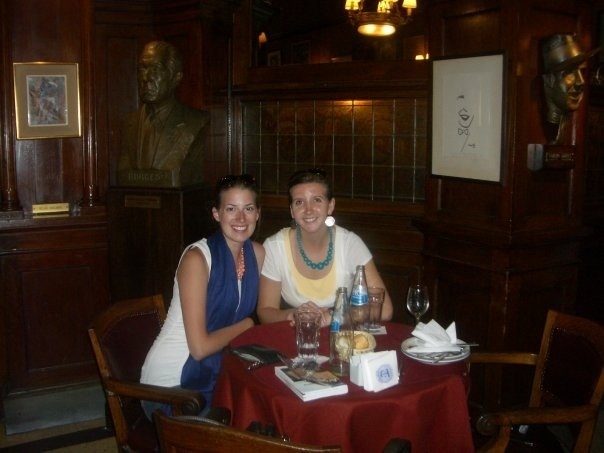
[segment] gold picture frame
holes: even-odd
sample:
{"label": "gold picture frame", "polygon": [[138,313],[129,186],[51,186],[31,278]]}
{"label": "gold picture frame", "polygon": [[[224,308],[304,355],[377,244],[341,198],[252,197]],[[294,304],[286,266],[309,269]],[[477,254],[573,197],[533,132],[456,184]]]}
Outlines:
{"label": "gold picture frame", "polygon": [[14,93],[15,99],[17,139],[37,139],[48,138],[77,137],[81,136],[81,124],[78,67],[77,63],[30,62],[28,63],[13,63],[14,75]]}

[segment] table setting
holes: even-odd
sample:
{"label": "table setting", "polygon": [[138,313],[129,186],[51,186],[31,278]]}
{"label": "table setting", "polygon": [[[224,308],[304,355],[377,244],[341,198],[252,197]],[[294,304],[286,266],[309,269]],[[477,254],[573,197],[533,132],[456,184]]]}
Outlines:
{"label": "table setting", "polygon": [[[412,337],[414,327],[396,322],[381,322],[385,334],[362,333],[368,343],[359,341],[359,345],[368,346],[357,351],[355,356],[360,357],[375,352],[394,351],[400,375],[394,386],[378,391],[369,391],[353,382],[350,376],[337,376],[341,381],[347,384],[348,392],[305,402],[275,375],[275,368],[284,365],[281,360],[248,368],[250,364],[229,350],[250,345],[260,345],[279,351],[287,361],[297,359],[296,332],[288,321],[256,326],[235,339],[223,359],[223,365],[218,378],[213,404],[231,409],[233,426],[244,429],[254,421],[273,424],[279,432],[285,433],[294,441],[320,445],[339,444],[344,452],[366,452],[396,436],[408,439],[412,442],[414,452],[431,451],[471,451],[472,446],[466,400],[469,384],[467,364],[464,360],[434,366],[407,355],[402,351],[402,343]],[[323,326],[320,330],[317,360],[322,369],[329,369],[329,328]],[[372,436],[362,435],[368,429],[372,429]]]}
{"label": "table setting", "polygon": [[[317,445],[339,445],[344,452],[368,452],[396,437],[410,440],[414,452],[449,451],[467,452],[473,450],[467,403],[469,387],[468,358],[471,346],[458,339],[455,322],[444,328],[435,321],[421,322],[429,306],[427,292],[422,289],[410,288],[408,306],[416,321],[414,326],[381,320],[382,291],[373,288],[363,296],[364,288],[354,288],[356,301],[364,299],[367,307],[360,305],[346,313],[346,303],[349,299],[345,288],[338,289],[330,326],[322,326],[320,317],[301,312],[295,316],[293,326],[287,321],[255,326],[234,339],[225,353],[212,404],[231,409],[233,426],[245,429],[252,421],[273,425],[293,441]],[[250,354],[250,345],[273,350],[273,354]],[[372,436],[364,435],[370,429]]]}
{"label": "table setting", "polygon": [[412,332],[412,336],[401,343],[401,352],[406,356],[424,363],[431,364],[445,364],[464,360],[468,358],[470,354],[470,347],[476,344],[469,344],[457,338],[455,321],[445,329],[439,324],[434,319],[425,324],[420,321]]}

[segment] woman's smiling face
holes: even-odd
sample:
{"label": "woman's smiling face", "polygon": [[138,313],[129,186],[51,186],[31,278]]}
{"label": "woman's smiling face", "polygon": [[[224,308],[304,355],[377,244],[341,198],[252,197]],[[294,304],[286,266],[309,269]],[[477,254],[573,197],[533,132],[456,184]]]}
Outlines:
{"label": "woman's smiling face", "polygon": [[309,232],[314,232],[325,226],[324,225],[325,218],[332,213],[335,205],[335,199],[328,200],[327,195],[327,187],[323,184],[316,182],[309,182],[296,185],[290,189],[290,194],[292,201],[290,207],[291,216],[300,227]]}
{"label": "woman's smiling face", "polygon": [[259,209],[256,204],[256,194],[251,190],[234,187],[221,192],[221,201],[219,209],[213,207],[213,215],[215,220],[219,222],[221,229],[227,240],[235,242],[243,242],[252,236],[259,218]]}

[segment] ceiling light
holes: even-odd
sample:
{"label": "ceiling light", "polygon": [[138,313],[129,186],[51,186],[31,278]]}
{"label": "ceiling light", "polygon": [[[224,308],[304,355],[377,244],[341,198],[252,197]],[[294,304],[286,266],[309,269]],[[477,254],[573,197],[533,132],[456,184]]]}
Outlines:
{"label": "ceiling light", "polygon": [[398,27],[407,23],[411,18],[412,12],[417,6],[416,0],[381,0],[377,1],[357,0],[346,0],[345,8],[348,12],[349,18],[352,25],[356,27],[359,33],[369,36],[389,36],[396,32]]}

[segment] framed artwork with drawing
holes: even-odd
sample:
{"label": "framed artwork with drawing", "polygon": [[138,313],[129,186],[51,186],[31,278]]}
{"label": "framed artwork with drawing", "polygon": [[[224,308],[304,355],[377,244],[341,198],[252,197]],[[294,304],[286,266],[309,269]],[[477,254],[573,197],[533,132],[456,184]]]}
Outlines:
{"label": "framed artwork with drawing", "polygon": [[502,136],[504,115],[503,108],[504,80],[504,54],[499,53],[472,57],[435,59],[432,63],[432,149],[431,174],[435,176],[455,177],[494,182],[501,182]]}
{"label": "framed artwork with drawing", "polygon": [[14,92],[16,112],[17,139],[29,139],[71,137],[81,136],[80,102],[79,95],[78,63],[56,63],[34,62],[32,63],[13,63],[14,75]]}

